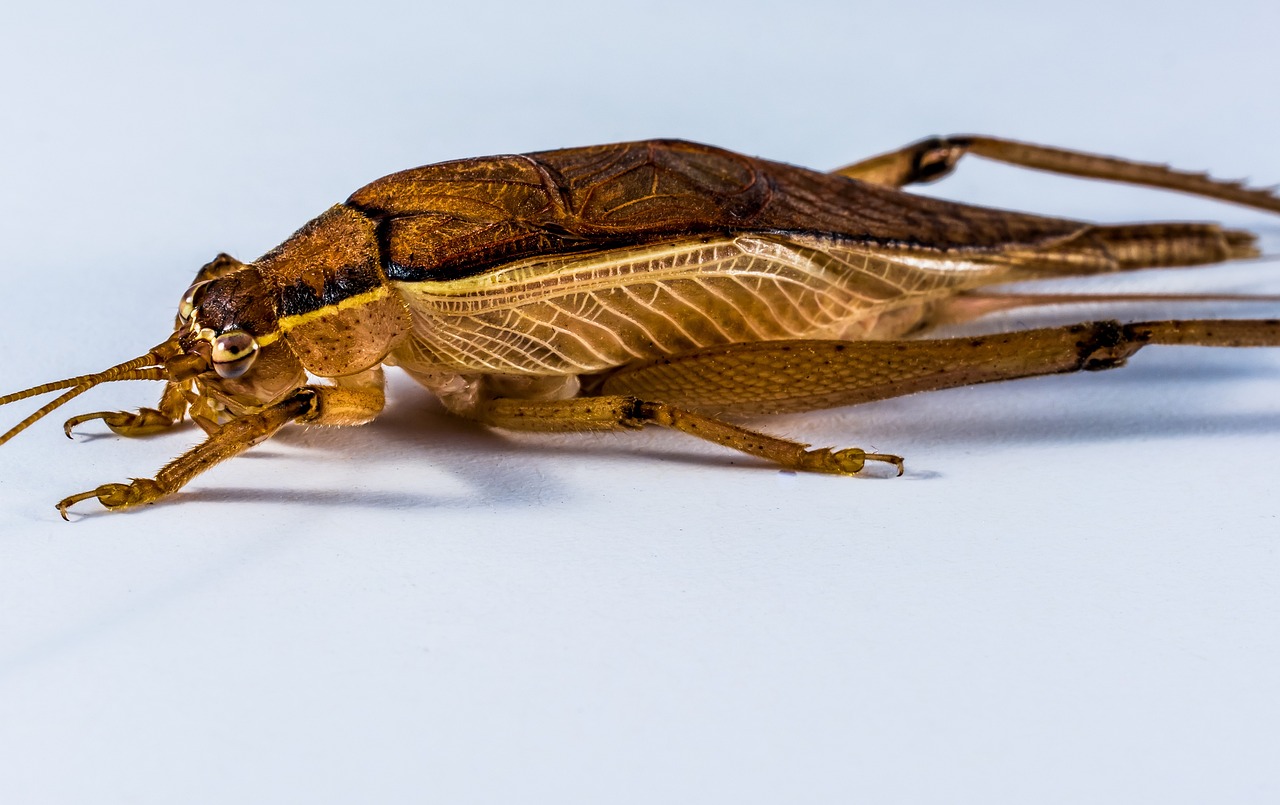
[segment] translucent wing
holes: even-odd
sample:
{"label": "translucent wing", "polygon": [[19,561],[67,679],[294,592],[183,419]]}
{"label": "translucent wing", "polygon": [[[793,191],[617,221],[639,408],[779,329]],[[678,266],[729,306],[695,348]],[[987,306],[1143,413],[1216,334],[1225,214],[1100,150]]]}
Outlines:
{"label": "translucent wing", "polygon": [[997,282],[1011,271],[995,257],[959,256],[921,251],[879,251],[830,240],[742,236],[630,248],[600,253],[527,260],[483,274],[454,280],[395,283],[413,311],[413,337],[394,355],[397,362],[408,367],[447,367],[458,371],[547,375],[588,374],[628,363],[719,344],[803,338],[886,337],[908,330],[930,303],[964,289]]}

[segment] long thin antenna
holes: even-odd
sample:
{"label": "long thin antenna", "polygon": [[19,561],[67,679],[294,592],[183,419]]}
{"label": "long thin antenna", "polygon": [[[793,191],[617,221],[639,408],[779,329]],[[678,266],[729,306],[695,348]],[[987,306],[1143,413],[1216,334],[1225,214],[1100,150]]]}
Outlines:
{"label": "long thin antenna", "polygon": [[94,374],[84,375],[44,384],[0,397],[0,406],[50,392],[67,389],[67,391],[29,416],[0,436],[0,446],[49,413],[88,390],[101,383],[127,380],[169,380],[169,374],[164,365],[165,360],[176,354],[176,343],[165,342],[143,355]]}
{"label": "long thin antenna", "polygon": [[167,380],[168,376],[164,367],[146,367],[116,374],[110,377],[98,377],[96,382],[75,387],[45,405],[0,436],[0,445],[2,445],[34,423],[61,406],[100,383],[127,380]]}
{"label": "long thin antenna", "polygon": [[0,397],[0,406],[57,390],[81,386],[88,388],[111,379],[109,375],[144,367],[158,365],[161,361],[154,351],[146,355],[135,358],[100,372],[43,384]]}

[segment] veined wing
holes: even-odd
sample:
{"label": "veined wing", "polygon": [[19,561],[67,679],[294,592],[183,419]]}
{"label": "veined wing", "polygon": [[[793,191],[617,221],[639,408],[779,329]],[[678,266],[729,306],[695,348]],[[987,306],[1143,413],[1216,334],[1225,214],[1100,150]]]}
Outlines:
{"label": "veined wing", "polygon": [[536,375],[584,374],[702,347],[749,341],[841,337],[881,315],[1002,279],[1011,270],[994,255],[960,255],[920,250],[879,249],[829,240],[762,235],[745,235],[649,245],[587,254],[528,259],[470,277],[436,281],[392,282],[413,311],[413,337],[395,352],[394,361],[409,368],[445,368],[466,372]]}

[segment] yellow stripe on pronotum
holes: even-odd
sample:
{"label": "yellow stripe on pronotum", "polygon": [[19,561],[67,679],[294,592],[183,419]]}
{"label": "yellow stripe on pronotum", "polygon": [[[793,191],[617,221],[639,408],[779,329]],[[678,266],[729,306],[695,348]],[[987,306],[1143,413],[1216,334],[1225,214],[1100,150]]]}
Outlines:
{"label": "yellow stripe on pronotum", "polygon": [[257,337],[258,345],[263,348],[273,343],[283,335],[296,328],[308,323],[314,322],[337,313],[359,308],[388,297],[391,292],[386,286],[378,286],[372,290],[340,300],[335,303],[326,305],[309,312],[281,317],[277,320],[279,328]]}

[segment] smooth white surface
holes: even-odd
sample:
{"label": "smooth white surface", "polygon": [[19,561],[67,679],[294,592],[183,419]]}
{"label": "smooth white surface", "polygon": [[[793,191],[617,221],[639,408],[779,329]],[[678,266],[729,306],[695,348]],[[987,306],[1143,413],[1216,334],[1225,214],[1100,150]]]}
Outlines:
{"label": "smooth white surface", "polygon": [[[65,494],[152,471],[197,438],[193,432],[127,442],[88,428],[73,444],[51,418],[0,449],[0,797],[6,802],[1267,802],[1280,798],[1280,555],[1280,355],[1265,351],[1148,349],[1122,371],[952,391],[828,413],[772,419],[762,426],[815,443],[873,447],[908,457],[903,480],[790,475],[674,434],[513,437],[446,419],[421,391],[397,377],[390,411],[370,428],[336,432],[290,432],[199,479],[171,505],[62,523],[51,505]],[[7,390],[107,366],[162,340],[193,270],[221,249],[249,260],[361,184],[391,170],[450,158],[656,136],[681,136],[814,167],[832,167],[935,133],[975,130],[1280,182],[1277,7],[1250,2],[1115,4],[759,4],[298,4],[294,6],[30,3],[6,10],[0,34],[0,273],[0,386]],[[1265,229],[1267,252],[1280,253],[1277,219],[1228,207],[969,164],[933,192],[966,200],[1097,219],[1210,218]],[[1280,293],[1279,263],[1097,280],[1090,288]],[[151,404],[158,387],[139,383],[93,391],[66,413]],[[1123,315],[1277,315],[1277,305],[1160,307]],[[1082,315],[1062,310],[996,322],[1006,328]],[[35,406],[4,409],[9,424]]]}

